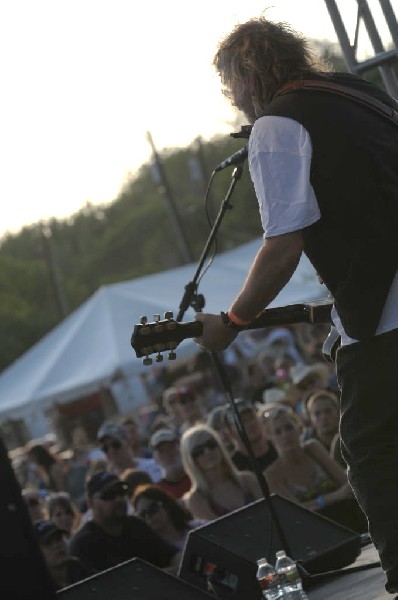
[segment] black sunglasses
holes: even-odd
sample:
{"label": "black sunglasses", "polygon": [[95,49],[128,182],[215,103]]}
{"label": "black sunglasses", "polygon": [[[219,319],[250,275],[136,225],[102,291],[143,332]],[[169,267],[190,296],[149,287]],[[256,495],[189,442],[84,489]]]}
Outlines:
{"label": "black sunglasses", "polygon": [[148,506],[148,507],[137,513],[140,518],[145,519],[152,516],[157,513],[162,506],[162,502],[153,502],[153,503]]}
{"label": "black sunglasses", "polygon": [[290,432],[294,430],[295,428],[295,426],[291,423],[287,423],[283,426],[282,426],[275,428],[274,432],[276,436],[280,435],[285,432]]}
{"label": "black sunglasses", "polygon": [[120,441],[114,440],[116,441],[111,442],[108,444],[103,444],[102,447],[103,452],[107,454],[108,453],[110,449],[117,450],[121,448],[122,447],[122,443]]}
{"label": "black sunglasses", "polygon": [[209,439],[208,441],[201,444],[199,444],[192,449],[191,454],[194,459],[198,458],[200,456],[204,453],[205,449],[212,450],[217,449],[218,445],[217,441],[213,439]]}
{"label": "black sunglasses", "polygon": [[116,499],[117,497],[128,496],[128,487],[127,483],[122,483],[114,486],[98,495],[99,499],[106,501],[110,501]]}

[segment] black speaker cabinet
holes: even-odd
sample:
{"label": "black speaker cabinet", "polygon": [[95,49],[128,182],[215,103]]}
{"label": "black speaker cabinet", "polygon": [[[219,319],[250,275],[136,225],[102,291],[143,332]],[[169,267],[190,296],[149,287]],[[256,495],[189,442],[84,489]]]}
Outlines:
{"label": "black speaker cabinet", "polygon": [[[218,597],[224,600],[256,600],[262,597],[256,580],[257,560],[262,557],[267,557],[274,565],[276,552],[283,547],[266,500],[262,499],[215,520],[190,532],[185,547],[178,577],[202,589],[207,589],[207,580],[210,572],[210,580],[216,589]],[[286,550],[294,560],[300,561],[307,572],[311,575],[341,568],[354,562],[361,550],[361,539],[360,535],[273,493],[270,499],[288,546]]]}
{"label": "black speaker cabinet", "polygon": [[142,560],[134,558],[57,592],[57,600],[211,600],[212,596],[184,581]]}

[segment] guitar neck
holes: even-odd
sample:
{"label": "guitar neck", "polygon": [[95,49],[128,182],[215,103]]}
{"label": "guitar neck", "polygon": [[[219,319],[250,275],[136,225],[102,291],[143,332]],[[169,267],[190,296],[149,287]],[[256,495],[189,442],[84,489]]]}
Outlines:
{"label": "guitar neck", "polygon": [[333,304],[328,300],[322,300],[307,303],[288,305],[288,306],[266,309],[255,318],[247,327],[247,329],[255,329],[272,326],[293,324],[302,322],[307,323],[331,323],[331,311]]}
{"label": "guitar neck", "polygon": [[[311,303],[295,304],[281,307],[266,309],[255,318],[245,329],[249,330],[259,329],[274,326],[280,326],[299,323],[331,323],[331,312],[332,304],[329,300],[315,301]],[[202,323],[196,321],[185,323],[179,323],[178,337],[180,341],[187,338],[199,337],[202,333]]]}

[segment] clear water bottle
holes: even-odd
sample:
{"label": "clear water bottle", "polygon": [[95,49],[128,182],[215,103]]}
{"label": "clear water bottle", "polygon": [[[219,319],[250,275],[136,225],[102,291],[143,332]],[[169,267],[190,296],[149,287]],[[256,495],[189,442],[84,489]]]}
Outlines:
{"label": "clear water bottle", "polygon": [[260,558],[257,562],[258,567],[256,576],[262,591],[263,598],[267,600],[278,600],[283,598],[282,591],[279,585],[278,576],[275,569],[265,558]]}
{"label": "clear water bottle", "polygon": [[308,597],[303,589],[301,578],[294,560],[287,556],[284,550],[283,550],[276,553],[276,559],[275,569],[279,579],[279,583],[282,590],[282,598],[287,598],[290,600],[308,600]]}

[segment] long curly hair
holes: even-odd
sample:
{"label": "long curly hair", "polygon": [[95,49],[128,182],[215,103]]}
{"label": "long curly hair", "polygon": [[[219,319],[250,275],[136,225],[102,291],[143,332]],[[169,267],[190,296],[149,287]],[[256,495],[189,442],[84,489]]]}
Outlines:
{"label": "long curly hair", "polygon": [[261,106],[266,105],[271,99],[277,89],[287,82],[331,71],[331,67],[316,56],[305,37],[294,30],[286,23],[273,23],[262,17],[251,19],[245,23],[237,25],[220,43],[214,59],[214,65],[218,72],[225,87],[224,94],[230,97],[242,95],[249,83],[253,97],[257,98]]}

